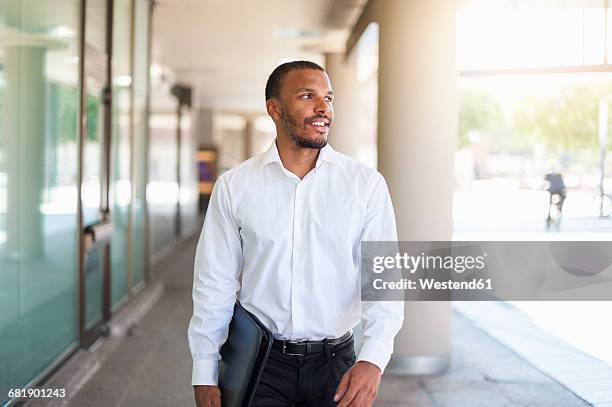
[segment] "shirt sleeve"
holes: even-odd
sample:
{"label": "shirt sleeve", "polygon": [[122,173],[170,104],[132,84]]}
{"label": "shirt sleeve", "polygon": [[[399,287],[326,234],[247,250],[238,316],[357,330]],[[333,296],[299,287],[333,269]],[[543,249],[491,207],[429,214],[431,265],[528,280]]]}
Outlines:
{"label": "shirt sleeve", "polygon": [[221,176],[214,185],[196,251],[194,267],[193,298],[193,313],[188,330],[188,341],[193,360],[192,385],[218,385],[218,362],[220,358],[219,350],[227,338],[237,293],[240,288],[239,276],[242,266],[242,249],[239,231],[231,211],[231,202],[226,180]]}
{"label": "shirt sleeve", "polygon": [[[362,319],[363,341],[357,360],[367,361],[377,365],[383,373],[393,353],[395,337],[401,328],[404,316],[404,301],[362,301]],[[394,211],[386,182],[380,173],[376,173],[374,184],[368,202],[367,211],[361,241],[397,241],[397,232]]]}

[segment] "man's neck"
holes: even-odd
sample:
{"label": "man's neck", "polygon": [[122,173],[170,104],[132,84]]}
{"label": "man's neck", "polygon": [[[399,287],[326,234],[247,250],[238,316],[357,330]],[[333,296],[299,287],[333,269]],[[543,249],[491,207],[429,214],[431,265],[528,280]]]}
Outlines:
{"label": "man's neck", "polygon": [[315,166],[320,150],[296,146],[295,143],[287,138],[281,137],[277,137],[276,144],[283,166],[288,170],[293,173],[301,179],[303,179]]}

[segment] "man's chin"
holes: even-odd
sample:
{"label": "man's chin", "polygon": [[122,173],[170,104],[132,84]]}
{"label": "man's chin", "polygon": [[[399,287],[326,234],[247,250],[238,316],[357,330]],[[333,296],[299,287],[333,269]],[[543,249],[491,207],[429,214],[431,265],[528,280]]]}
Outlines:
{"label": "man's chin", "polygon": [[321,149],[327,145],[327,138],[319,138],[313,139],[302,137],[293,137],[293,140],[296,145],[303,148],[316,149]]}

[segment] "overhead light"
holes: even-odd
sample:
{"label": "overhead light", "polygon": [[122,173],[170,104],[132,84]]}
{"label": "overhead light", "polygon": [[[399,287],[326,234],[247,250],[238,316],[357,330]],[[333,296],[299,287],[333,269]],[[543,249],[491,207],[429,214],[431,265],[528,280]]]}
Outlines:
{"label": "overhead light", "polygon": [[60,38],[71,38],[75,37],[76,33],[76,31],[64,25],[60,25],[60,26],[55,27],[49,31],[50,34],[55,37]]}
{"label": "overhead light", "polygon": [[113,78],[113,84],[117,86],[130,86],[132,82],[132,80],[131,76],[127,75],[123,75],[121,76],[117,76]]}

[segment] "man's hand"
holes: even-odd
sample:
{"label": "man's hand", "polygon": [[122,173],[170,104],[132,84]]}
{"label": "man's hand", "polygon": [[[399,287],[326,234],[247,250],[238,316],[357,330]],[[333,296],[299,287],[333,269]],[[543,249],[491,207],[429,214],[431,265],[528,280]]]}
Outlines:
{"label": "man's hand", "polygon": [[221,392],[218,386],[206,385],[196,385],[194,387],[195,399],[197,407],[221,407]]}
{"label": "man's hand", "polygon": [[370,407],[372,404],[377,394],[381,378],[381,372],[380,368],[372,363],[365,361],[359,361],[344,374],[334,396],[334,401],[341,400],[337,407]]}

